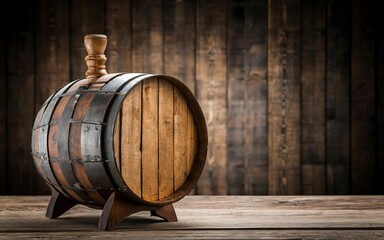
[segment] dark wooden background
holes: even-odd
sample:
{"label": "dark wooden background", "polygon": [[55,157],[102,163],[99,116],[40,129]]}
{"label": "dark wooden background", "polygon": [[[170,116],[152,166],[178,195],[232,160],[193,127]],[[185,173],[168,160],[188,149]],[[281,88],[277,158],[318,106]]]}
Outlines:
{"label": "dark wooden background", "polygon": [[374,10],[380,8],[368,0],[197,0],[130,1],[118,0],[85,0],[61,1],[43,0],[24,1],[12,0],[2,7],[0,55],[0,194],[46,194],[48,190],[36,172],[30,154],[31,129],[36,112],[47,97],[57,88],[67,82],[84,76],[85,70],[83,36],[89,33],[107,33],[109,40],[107,51],[107,71],[166,73],[182,80],[194,91],[204,110],[209,130],[210,145],[206,168],[196,188],[197,194],[384,194],[384,57],[383,16]]}

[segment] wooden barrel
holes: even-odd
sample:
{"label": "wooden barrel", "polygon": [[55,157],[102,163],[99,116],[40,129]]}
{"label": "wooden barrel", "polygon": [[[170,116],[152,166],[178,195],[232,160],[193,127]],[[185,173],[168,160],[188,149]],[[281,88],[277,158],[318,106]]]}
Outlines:
{"label": "wooden barrel", "polygon": [[207,130],[203,114],[193,94],[182,82],[169,76],[148,74],[119,73],[105,75],[99,78],[91,86],[87,86],[87,79],[74,81],[61,88],[44,103],[35,120],[32,137],[32,146],[34,162],[40,174],[51,187],[76,202],[91,206],[103,206],[112,192],[117,192],[127,199],[144,204],[160,206],[175,202],[189,193],[195,185],[203,169],[207,151]]}

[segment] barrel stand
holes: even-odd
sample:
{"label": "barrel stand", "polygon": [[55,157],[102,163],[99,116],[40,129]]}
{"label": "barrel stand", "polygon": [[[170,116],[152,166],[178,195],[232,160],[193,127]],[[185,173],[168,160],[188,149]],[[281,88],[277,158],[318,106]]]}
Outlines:
{"label": "barrel stand", "polygon": [[[115,192],[111,194],[104,206],[98,225],[99,228],[105,230],[112,230],[116,226],[122,222],[126,217],[134,213],[142,211],[150,211],[152,216],[157,216],[169,222],[175,222],[178,220],[173,206],[172,204],[161,206],[153,206],[141,204],[130,202],[122,198]],[[46,217],[52,219],[57,218],[73,207],[79,203],[71,200],[54,190],[52,190],[52,195],[49,204],[47,208]]]}

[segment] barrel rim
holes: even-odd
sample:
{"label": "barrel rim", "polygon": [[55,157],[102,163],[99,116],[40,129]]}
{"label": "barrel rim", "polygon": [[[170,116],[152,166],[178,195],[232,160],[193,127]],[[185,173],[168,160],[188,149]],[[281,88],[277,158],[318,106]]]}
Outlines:
{"label": "barrel rim", "polygon": [[208,144],[208,133],[205,118],[197,99],[188,87],[181,81],[173,77],[162,74],[144,74],[126,83],[125,86],[121,88],[120,93],[124,91],[124,95],[120,98],[115,98],[111,104],[106,126],[104,146],[107,159],[115,159],[115,154],[113,144],[113,139],[116,120],[126,97],[135,86],[144,80],[155,77],[166,80],[175,85],[186,98],[189,107],[193,114],[197,130],[197,136],[198,140],[197,151],[193,166],[187,178],[181,187],[168,197],[154,201],[148,201],[141,198],[131,191],[125,182],[117,168],[116,161],[110,161],[106,164],[114,183],[117,184],[116,188],[119,193],[139,203],[156,206],[160,206],[176,202],[188,194],[196,184],[204,168],[206,160]]}

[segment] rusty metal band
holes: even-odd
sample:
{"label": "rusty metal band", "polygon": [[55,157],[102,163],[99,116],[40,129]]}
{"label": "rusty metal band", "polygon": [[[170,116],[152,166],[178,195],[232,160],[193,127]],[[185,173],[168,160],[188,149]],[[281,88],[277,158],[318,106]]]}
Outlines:
{"label": "rusty metal band", "polygon": [[[65,107],[60,119],[58,131],[58,155],[60,159],[57,162],[62,170],[63,175],[68,184],[73,186],[77,185],[81,186],[76,177],[73,170],[72,165],[69,154],[69,147],[70,121],[71,119],[78,101],[84,90],[80,88],[72,95],[71,95],[69,100]],[[87,203],[94,203],[93,199],[86,193],[80,189],[75,188],[72,193],[77,195],[80,199]]]}
{"label": "rusty metal band", "polygon": [[[106,159],[114,159],[113,136],[114,138],[114,127],[116,120],[118,114],[121,108],[121,106],[126,96],[131,89],[135,86],[142,81],[156,75],[150,74],[145,74],[143,75],[137,76],[134,78],[129,78],[125,79],[125,84],[120,86],[121,87],[115,90],[118,91],[122,94],[115,97],[110,109],[108,116],[106,120],[107,123],[105,131],[104,140],[104,146],[106,154]],[[129,198],[139,203],[145,202],[141,198],[141,196],[138,196],[129,189],[122,177],[116,165],[115,161],[110,162],[106,163],[106,165],[110,174],[113,179],[113,181],[116,185],[118,191]],[[109,91],[110,86],[105,86]]]}
{"label": "rusty metal band", "polygon": [[[72,124],[87,124],[102,125],[106,125],[106,122],[102,122],[88,121],[83,121],[71,119],[70,122]],[[44,125],[37,126],[32,129],[32,130],[36,130],[45,126],[48,126],[55,125],[59,124],[60,121],[55,120],[51,120],[48,124]]]}
{"label": "rusty metal band", "polygon": [[65,185],[59,185],[51,183],[47,183],[50,185],[56,187],[54,188],[58,188],[66,190],[71,190],[75,192],[80,192],[78,191],[85,192],[95,192],[99,189],[95,188],[86,188],[80,185],[69,185],[63,186]]}
{"label": "rusty metal band", "polygon": [[[47,104],[42,116],[41,125],[44,126],[40,128],[39,135],[39,150],[42,161],[42,167],[46,175],[46,181],[51,184],[59,185],[57,180],[53,173],[49,160],[48,151],[48,133],[49,127],[48,123],[49,123],[59,98],[54,99],[54,96],[59,96],[68,89],[79,80],[71,82],[64,86],[51,96],[50,100]],[[66,191],[59,189],[54,188],[59,192],[71,199],[73,199]]]}
{"label": "rusty metal band", "polygon": [[[86,121],[81,121],[72,119],[73,114],[76,108],[78,101],[87,93],[94,95],[101,92],[99,91],[90,91],[83,87],[79,87],[76,91],[72,91],[69,93],[64,93],[59,97],[69,96],[70,98],[64,109],[64,110],[60,119],[59,128],[59,134],[58,143],[60,147],[59,152],[59,159],[49,159],[53,162],[59,163],[61,168],[63,172],[64,177],[70,186],[79,186],[76,188],[66,188],[73,190],[71,194],[76,194],[76,196],[86,203],[93,205],[95,204],[93,197],[89,195],[81,189],[87,189],[81,184],[84,184],[81,179],[78,179],[78,176],[75,175],[74,164],[79,164],[84,165],[84,162],[97,162],[95,158],[89,157],[84,158],[86,159],[70,159],[69,139],[70,135],[71,124],[82,124],[87,123],[97,125],[102,125],[102,122]],[[116,73],[103,76],[98,79],[105,81],[104,84],[120,74]],[[102,94],[107,95],[115,95],[111,92],[102,92]]]}
{"label": "rusty metal band", "polygon": [[71,162],[74,163],[80,163],[82,164],[87,162],[88,163],[104,162],[108,162],[113,160],[99,159],[93,156],[90,156],[86,159],[71,159]]}
{"label": "rusty metal band", "polygon": [[[106,126],[92,124],[96,122],[103,122],[106,114],[107,114],[110,102],[115,96],[115,94],[105,94],[106,91],[99,91],[94,97],[89,105],[84,117],[81,129],[81,141],[82,157],[83,159],[96,158],[103,159],[103,150],[101,145],[103,129]],[[106,199],[110,196],[111,192],[114,191],[114,186],[109,177],[104,166],[106,161],[84,161],[83,165],[87,174],[88,179],[93,186],[98,189],[99,194]],[[126,74],[120,74],[112,77],[105,85],[110,84],[115,84],[121,81],[121,77]],[[100,188],[100,186],[110,186],[106,188]],[[108,92],[113,92],[113,90],[109,90]]]}
{"label": "rusty metal band", "polygon": [[83,121],[71,119],[70,122],[72,124],[86,124],[101,125],[106,125],[106,122],[94,121]]}
{"label": "rusty metal band", "polygon": [[[121,93],[109,91],[96,90],[92,89],[91,90],[80,88],[83,89],[83,93],[96,94],[107,94],[118,95]],[[67,92],[62,94],[61,96],[63,97],[64,96],[70,96],[74,95],[77,91],[70,91],[72,92]]]}
{"label": "rusty metal band", "polygon": [[[81,148],[83,149],[82,155],[84,159],[87,156],[98,156],[102,159],[105,152],[103,145],[104,138],[102,137],[106,126],[102,126],[102,127],[89,124],[82,124]],[[96,187],[105,185],[108,183],[113,191],[119,187],[114,183],[106,166],[107,165],[112,162],[115,164],[113,161],[104,162],[85,162],[84,166],[86,170],[89,181]],[[110,110],[108,109],[113,98],[120,96],[121,95],[113,95],[97,94],[94,98],[89,106],[83,121],[103,122]],[[104,91],[116,91],[126,84],[127,80],[138,77],[143,74],[123,74],[109,81],[102,89]],[[107,198],[111,194],[112,190],[100,194],[104,194]],[[114,159],[113,157],[105,159]]]}
{"label": "rusty metal band", "polygon": [[[84,159],[71,159],[69,160],[73,163],[93,162],[108,162],[113,160],[102,159],[98,157],[92,156],[86,156],[86,158]],[[61,159],[57,158],[50,157],[48,158],[51,163],[56,163],[62,161]],[[43,160],[42,159],[41,155],[37,152],[32,152],[31,154],[32,156],[41,160]]]}

